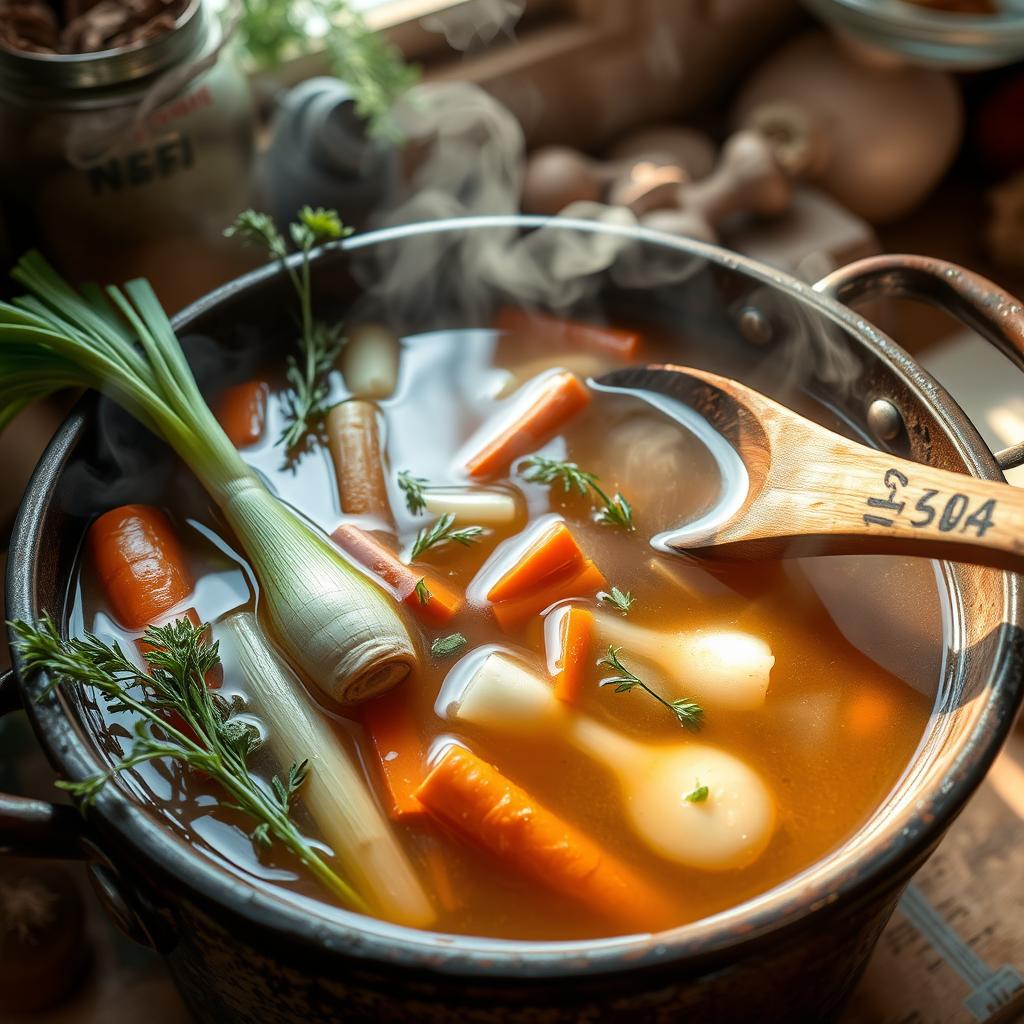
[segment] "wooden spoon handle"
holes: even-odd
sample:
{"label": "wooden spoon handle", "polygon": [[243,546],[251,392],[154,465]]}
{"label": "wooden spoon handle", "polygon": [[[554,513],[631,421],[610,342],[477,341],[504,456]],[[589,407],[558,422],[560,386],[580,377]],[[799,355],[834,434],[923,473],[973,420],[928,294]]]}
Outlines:
{"label": "wooden spoon handle", "polygon": [[726,557],[761,557],[838,553],[897,553],[980,563],[1024,572],[1024,490],[917,463],[876,451],[819,428],[793,431],[785,440],[791,457],[777,461],[788,468],[769,471],[769,477],[750,503],[740,540],[730,541],[728,524],[717,536],[704,541],[721,546],[701,554]]}

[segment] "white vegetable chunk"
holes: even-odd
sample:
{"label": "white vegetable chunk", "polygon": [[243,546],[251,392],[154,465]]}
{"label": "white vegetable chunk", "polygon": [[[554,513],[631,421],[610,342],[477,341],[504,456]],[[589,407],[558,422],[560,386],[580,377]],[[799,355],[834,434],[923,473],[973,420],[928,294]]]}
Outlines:
{"label": "white vegetable chunk", "polygon": [[696,631],[669,633],[637,626],[611,614],[596,613],[598,638],[602,645],[622,646],[632,656],[639,657],[659,668],[672,692],[670,698],[691,697],[706,707],[736,710],[757,710],[764,704],[775,659],[768,644],[760,638],[738,630]]}
{"label": "white vegetable chunk", "polygon": [[511,493],[492,489],[475,488],[456,490],[429,489],[424,494],[427,510],[435,516],[453,514],[457,525],[475,525],[486,526],[507,525],[515,520],[517,513],[517,501]]}
{"label": "white vegetable chunk", "polygon": [[[676,863],[706,870],[729,870],[748,866],[762,854],[774,832],[776,816],[775,801],[759,774],[732,754],[701,743],[645,744],[629,738],[557,700],[550,685],[520,663],[501,653],[490,654],[465,685],[451,716],[481,728],[535,742],[564,741],[602,765],[616,778],[627,815],[639,837],[657,854]],[[706,798],[697,802],[686,799],[696,788],[707,786]]]}
{"label": "white vegetable chunk", "polygon": [[340,356],[340,366],[347,388],[356,397],[372,399],[383,399],[392,395],[397,385],[400,351],[400,341],[391,330],[379,324],[368,323],[356,325],[347,330],[347,339]]}

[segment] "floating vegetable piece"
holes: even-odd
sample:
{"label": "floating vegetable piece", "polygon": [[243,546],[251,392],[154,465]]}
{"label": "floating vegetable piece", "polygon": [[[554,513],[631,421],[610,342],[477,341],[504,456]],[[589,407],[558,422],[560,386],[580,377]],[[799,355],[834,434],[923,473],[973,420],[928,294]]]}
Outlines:
{"label": "floating vegetable piece", "polygon": [[331,535],[331,539],[357,562],[380,579],[397,600],[404,603],[423,620],[433,625],[441,625],[451,619],[463,605],[463,599],[451,591],[439,580],[412,569],[399,560],[397,556],[365,532],[349,524],[341,524]]}
{"label": "floating vegetable piece", "polygon": [[241,612],[229,616],[219,625],[231,645],[256,710],[267,725],[268,742],[277,759],[284,765],[299,757],[308,757],[308,773],[300,796],[355,889],[371,908],[389,919],[417,927],[427,926],[435,919],[433,908],[399,842],[368,788],[357,758],[339,740],[326,718],[312,706],[300,683],[268,645],[251,613]]}
{"label": "floating vegetable piece", "polygon": [[243,448],[254,444],[262,438],[265,426],[269,388],[265,381],[251,380],[228,387],[221,392],[213,407],[216,418],[236,448]]}
{"label": "floating vegetable piece", "polygon": [[362,705],[358,717],[366,732],[377,755],[390,800],[389,813],[395,819],[423,814],[423,808],[413,794],[426,774],[426,750],[419,731],[406,687],[398,687],[386,694]]}
{"label": "floating vegetable piece", "polygon": [[[490,654],[466,684],[451,712],[456,719],[520,740],[546,746],[557,739],[564,741],[605,767],[617,781],[627,815],[637,835],[656,853],[678,863],[707,870],[743,868],[758,858],[770,841],[775,825],[775,802],[759,775],[735,756],[701,743],[646,744],[630,739],[557,699],[551,687],[519,663],[501,653]],[[697,803],[687,800],[697,778],[710,789],[708,800]]]}
{"label": "floating vegetable piece", "polygon": [[528,793],[471,752],[453,745],[449,747],[417,791],[418,799],[434,817],[499,858],[505,866],[625,926],[647,930],[672,918],[663,895],[651,889],[646,881],[591,840],[538,803]]}
{"label": "floating vegetable piece", "polygon": [[524,387],[522,398],[523,407],[512,423],[502,429],[467,461],[466,468],[470,476],[477,478],[495,475],[507,469],[516,458],[535,450],[543,444],[569,419],[588,405],[590,393],[574,374],[563,371],[546,375]]}
{"label": "floating vegetable piece", "polygon": [[457,489],[437,489],[431,488],[424,491],[423,496],[425,510],[437,516],[451,515],[456,526],[475,524],[483,527],[502,526],[514,522],[520,510],[514,494],[503,490],[479,488]]}
{"label": "floating vegetable piece", "polygon": [[347,340],[342,350],[340,366],[347,387],[356,397],[377,400],[391,397],[397,385],[400,353],[400,342],[391,330],[379,324],[366,323],[352,326],[347,329]]}
{"label": "floating vegetable piece", "polygon": [[636,358],[640,343],[640,336],[638,332],[554,317],[550,315],[505,305],[494,318],[494,325],[497,329],[541,341],[552,348],[577,347],[612,355],[624,361],[631,361]]}
{"label": "floating vegetable piece", "polygon": [[588,609],[571,605],[561,618],[558,631],[560,649],[555,662],[556,671],[554,689],[556,697],[567,704],[578,703],[586,676],[587,670],[593,668],[592,648],[594,628],[592,613]]}
{"label": "floating vegetable piece", "polygon": [[591,596],[607,585],[605,577],[593,562],[587,559],[576,569],[568,573],[554,576],[548,582],[522,597],[492,604],[492,611],[500,627],[508,633],[517,629],[557,601]]}
{"label": "floating vegetable piece", "polygon": [[383,464],[382,446],[378,426],[378,410],[373,403],[355,399],[339,403],[327,411],[326,422],[328,444],[335,470],[340,506],[344,514],[372,516],[387,524],[393,523]]}
{"label": "floating vegetable piece", "polygon": [[598,593],[598,601],[603,604],[614,609],[624,616],[628,615],[635,600],[634,596],[628,591],[622,591],[616,586],[612,586],[610,591]]}
{"label": "floating vegetable piece", "polygon": [[95,568],[96,576],[118,621],[127,629],[138,630],[155,623],[188,597],[194,588],[175,530],[164,512],[152,506],[132,504],[112,509],[99,517],[91,524],[87,537],[87,547]]}
{"label": "floating vegetable piece", "polygon": [[262,612],[292,664],[331,700],[356,701],[384,691],[408,674],[417,658],[407,629],[384,593],[342,558],[327,539],[274,497],[243,461],[202,398],[170,324],[149,284],[139,280],[126,285],[127,296],[115,287],[108,292],[123,321],[95,290],[82,295],[70,288],[39,254],[29,254],[21,259],[13,275],[34,294],[10,304],[0,302],[0,425],[29,401],[66,386],[95,388],[120,404],[173,448],[213,497],[250,560],[260,584]]}
{"label": "floating vegetable piece", "polygon": [[497,602],[524,597],[531,592],[551,583],[556,577],[578,575],[585,563],[586,557],[565,523],[560,521],[553,524],[530,544],[515,565],[504,574],[487,592],[487,600]]}
{"label": "floating vegetable piece", "polygon": [[596,630],[601,644],[618,646],[658,668],[666,681],[674,690],[673,697],[693,697],[706,707],[739,710],[755,710],[763,706],[770,681],[770,673],[775,661],[770,648],[762,639],[743,632],[731,630],[668,632],[646,628],[624,621],[621,617],[599,612],[595,614]]}

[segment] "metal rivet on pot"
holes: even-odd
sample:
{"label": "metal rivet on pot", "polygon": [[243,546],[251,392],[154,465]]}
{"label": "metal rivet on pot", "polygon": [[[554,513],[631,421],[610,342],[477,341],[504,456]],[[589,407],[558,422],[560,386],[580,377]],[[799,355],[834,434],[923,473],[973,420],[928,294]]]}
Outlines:
{"label": "metal rivet on pot", "polygon": [[867,412],[867,424],[872,435],[877,441],[886,442],[894,440],[901,434],[904,426],[901,414],[894,404],[886,399],[879,398],[872,401]]}
{"label": "metal rivet on pot", "polygon": [[774,332],[772,323],[762,311],[752,306],[745,306],[738,313],[738,324],[741,334],[748,343],[761,347],[767,346],[773,339]]}

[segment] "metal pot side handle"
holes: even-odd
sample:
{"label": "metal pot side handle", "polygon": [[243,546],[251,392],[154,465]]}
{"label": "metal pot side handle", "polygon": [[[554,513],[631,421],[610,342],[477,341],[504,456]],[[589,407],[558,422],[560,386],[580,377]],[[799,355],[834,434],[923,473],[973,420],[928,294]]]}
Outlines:
{"label": "metal pot side handle", "polygon": [[[816,283],[813,289],[847,305],[873,298],[907,298],[935,306],[950,314],[994,345],[1017,366],[1024,370],[1024,304],[986,278],[955,264],[935,258],[914,255],[886,254],[860,260],[836,270]],[[1024,441],[994,454],[997,462],[1003,471],[1024,464]]]}
{"label": "metal pot side handle", "polygon": [[[78,810],[72,806],[0,793],[0,854],[68,859],[80,859],[86,855],[82,842],[85,832],[84,822]],[[18,709],[21,705],[13,670],[9,670],[0,677],[0,715]]]}

